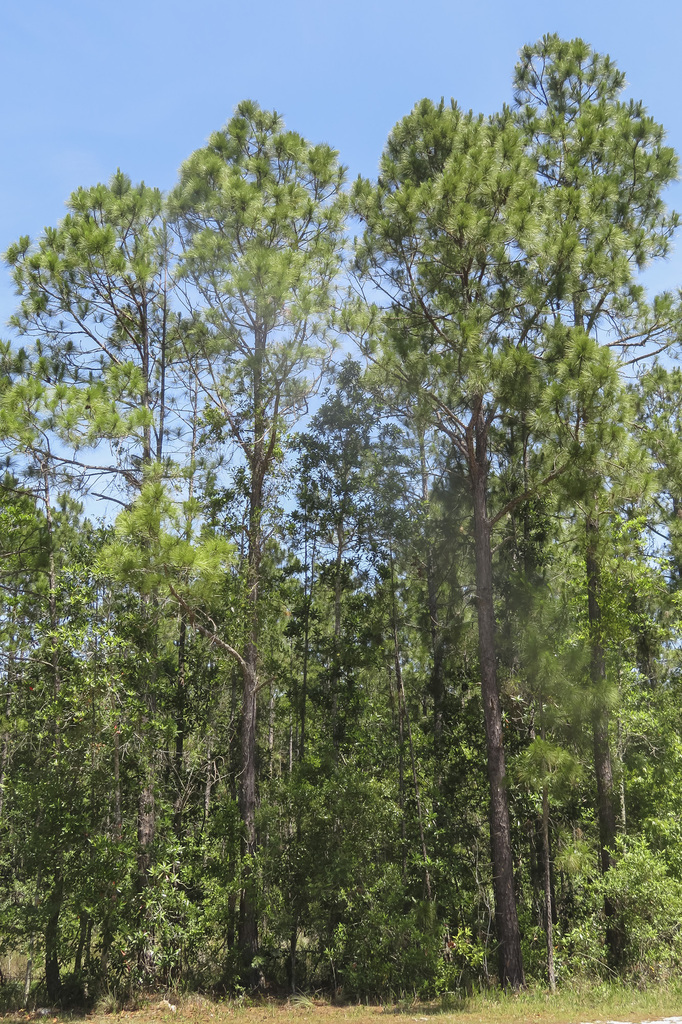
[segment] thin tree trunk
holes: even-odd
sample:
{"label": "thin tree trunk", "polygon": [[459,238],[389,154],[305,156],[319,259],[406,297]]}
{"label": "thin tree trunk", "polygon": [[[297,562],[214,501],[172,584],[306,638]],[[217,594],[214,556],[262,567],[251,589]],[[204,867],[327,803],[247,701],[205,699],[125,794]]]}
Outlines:
{"label": "thin tree trunk", "polygon": [[400,812],[402,860],[402,874],[403,884],[407,883],[407,846],[405,812],[404,755],[404,733],[403,704],[399,697],[397,703],[397,716],[394,710],[395,704],[392,681],[392,668],[389,664],[388,669],[389,689],[390,701],[394,719],[394,725],[397,720],[399,746],[398,747],[398,804]]}
{"label": "thin tree trunk", "polygon": [[151,866],[151,849],[155,834],[155,810],[154,787],[148,770],[146,777],[140,789],[138,801],[138,885],[141,892],[148,886],[148,873]]}
{"label": "thin tree trunk", "polygon": [[117,721],[114,727],[113,747],[114,765],[114,824],[117,838],[119,838],[122,830],[121,793],[120,774],[120,721]]}
{"label": "thin tree trunk", "polygon": [[428,863],[428,854],[426,845],[421,798],[416,766],[412,733],[408,709],[406,703],[396,619],[395,596],[393,596],[393,630],[394,660],[398,697],[407,728],[414,791],[418,817],[418,823],[422,855],[424,864],[424,881],[427,898],[430,903],[432,899],[431,881]]}
{"label": "thin tree trunk", "polygon": [[[605,655],[601,635],[601,574],[598,548],[599,540],[599,521],[596,513],[586,518],[586,567],[588,591],[588,614],[591,646],[590,677],[592,688],[592,714],[593,746],[597,792],[597,811],[600,840],[600,862],[602,874],[606,874],[614,864],[613,854],[617,834],[614,801],[614,789],[609,732],[609,710],[603,694],[606,677]],[[615,969],[619,966],[622,955],[622,935],[616,919],[616,909],[607,896],[604,900],[604,909],[606,920],[606,944],[610,963]]]}
{"label": "thin tree trunk", "polygon": [[[15,661],[14,640],[10,640],[7,656],[7,689],[4,712],[5,718],[9,721],[15,682]],[[4,804],[5,776],[9,759],[9,749],[10,733],[6,730],[3,734],[2,753],[0,763],[0,822],[2,821]],[[13,617],[10,611],[11,621],[13,626]]]}
{"label": "thin tree trunk", "polygon": [[331,716],[332,738],[335,755],[338,756],[341,739],[338,704],[341,673],[340,666],[341,644],[341,572],[345,545],[343,525],[337,523],[337,548],[335,562],[334,591],[334,630],[333,661],[331,669]]}
{"label": "thin tree trunk", "polygon": [[204,817],[204,827],[208,821],[210,810],[214,768],[212,756],[212,746],[210,737],[207,743],[207,757],[206,780],[204,790],[204,805],[203,809]]}
{"label": "thin tree trunk", "polygon": [[549,805],[548,786],[544,784],[542,794],[542,838],[543,860],[543,873],[545,904],[545,926],[547,949],[548,982],[551,993],[556,992],[556,980],[553,945],[552,897],[550,852],[549,839]]}
{"label": "thin tree trunk", "polygon": [[243,884],[241,895],[239,929],[239,942],[245,968],[252,973],[251,965],[258,952],[258,936],[255,887],[256,883],[253,864],[257,843],[255,817],[257,799],[256,742],[257,696],[257,663],[258,655],[255,643],[251,642],[246,647],[243,670],[244,691],[243,696],[241,741],[241,768],[239,792],[241,816],[243,828],[242,840]]}
{"label": "thin tree trunk", "polygon": [[[53,537],[54,533],[49,481],[49,466],[46,459],[42,464],[42,469],[44,481],[44,498],[48,539],[48,576],[49,590],[48,601],[50,626],[54,635],[57,628],[57,593],[56,572]],[[52,663],[53,695],[56,699],[60,688],[58,645],[56,641],[56,636],[53,636],[51,659]],[[55,736],[58,744],[59,740],[59,726],[55,718]]]}
{"label": "thin tree trunk", "polygon": [[[427,537],[426,568],[428,609],[432,652],[431,690],[433,703],[434,750],[436,763],[436,775],[435,784],[437,793],[442,785],[441,771],[444,701],[445,695],[443,646],[439,619],[436,574],[432,547]],[[429,500],[429,488],[424,435],[422,431],[419,436],[421,478],[422,486],[422,501],[426,507]]]}
{"label": "thin tree trunk", "polygon": [[297,989],[296,980],[297,952],[298,924],[297,916],[293,923],[290,939],[290,974],[291,990],[292,994],[296,994]]}
{"label": "thin tree trunk", "polygon": [[[92,926],[92,917],[88,915],[86,935],[85,946],[85,958],[84,963],[86,974],[89,973],[89,969],[91,960],[91,948]],[[87,997],[87,983],[86,981],[85,994]]]}
{"label": "thin tree trunk", "polygon": [[138,911],[139,924],[147,933],[147,940],[144,945],[138,952],[138,967],[144,974],[152,971],[154,967],[154,953],[153,934],[147,930],[146,919],[147,912],[146,907],[147,900],[144,895],[150,884],[149,872],[152,862],[152,849],[156,830],[155,799],[151,766],[145,766],[145,777],[140,789],[138,800],[138,875],[137,879],[138,891],[141,897]]}
{"label": "thin tree trunk", "polygon": [[2,739],[2,751],[0,755],[0,822],[2,822],[4,798],[5,778],[6,768],[8,760],[9,746],[9,734],[5,732]]}
{"label": "thin tree trunk", "polygon": [[621,826],[623,835],[627,835],[626,799],[625,788],[625,778],[623,769],[624,755],[624,750],[622,724],[620,716],[617,722],[617,750],[620,772],[620,782],[619,786],[620,802]]}
{"label": "thin tree trunk", "polygon": [[103,921],[101,932],[102,934],[100,960],[100,979],[103,985],[108,985],[108,962],[114,935],[111,925],[110,917],[107,915]]}
{"label": "thin tree trunk", "polygon": [[[214,765],[213,763],[211,738],[209,737],[207,744],[206,778],[204,787],[203,808],[203,816],[202,831],[205,829],[208,823],[210,813]],[[205,838],[204,837],[203,846],[202,863],[205,870],[208,862],[208,852]]]}
{"label": "thin tree trunk", "polygon": [[260,972],[253,969],[253,963],[258,951],[258,936],[256,878],[254,866],[257,844],[255,817],[257,802],[257,705],[259,650],[259,594],[263,537],[262,533],[263,489],[268,463],[265,447],[266,424],[263,412],[262,378],[267,332],[261,323],[254,332],[253,401],[254,418],[253,445],[250,461],[251,472],[249,502],[247,572],[248,638],[241,663],[243,684],[241,727],[239,801],[242,824],[242,882],[239,923],[239,944],[243,964],[254,987],[260,984]]}
{"label": "thin tree trunk", "polygon": [[400,708],[408,729],[408,741],[410,745],[410,760],[412,767],[412,782],[415,789],[415,801],[417,805],[417,815],[419,826],[419,837],[422,847],[422,856],[424,860],[424,887],[426,891],[426,897],[431,903],[431,878],[429,870],[429,859],[426,847],[426,837],[424,831],[424,816],[422,812],[422,800],[419,788],[419,779],[417,775],[417,765],[415,759],[415,748],[412,738],[412,727],[410,723],[410,715],[402,681],[402,666],[400,662],[400,649],[397,631],[397,621],[395,603],[395,584],[393,578],[393,557],[391,553],[391,569],[393,636],[393,660],[395,668],[395,680]]}
{"label": "thin tree trunk", "polygon": [[186,614],[183,609],[180,614],[180,621],[178,643],[178,659],[176,697],[176,734],[174,764],[176,791],[174,806],[173,826],[176,837],[180,839],[182,831],[182,817],[184,793],[183,777],[184,773],[184,744],[186,727],[185,716],[186,692]]}
{"label": "thin tree trunk", "polygon": [[29,950],[26,963],[24,987],[23,1005],[26,1010],[28,1007],[28,1001],[32,984],[33,962],[34,944],[35,942],[33,933],[31,933],[29,941]]}
{"label": "thin tree trunk", "polygon": [[305,754],[305,738],[309,658],[310,646],[309,642],[310,630],[310,615],[312,604],[315,568],[316,542],[316,537],[313,537],[311,559],[311,569],[310,588],[307,587],[307,573],[308,541],[306,532],[305,548],[306,570],[306,576],[304,584],[305,614],[303,664],[301,693],[299,749],[299,759],[303,761]]}
{"label": "thin tree trunk", "polygon": [[474,520],[476,579],[481,685],[485,728],[490,799],[490,833],[496,929],[499,945],[498,956],[499,978],[501,986],[517,989],[525,985],[515,893],[501,707],[497,680],[494,603],[493,596],[491,529],[487,513],[487,445],[480,411],[476,419],[474,458],[470,460]]}
{"label": "thin tree trunk", "polygon": [[[269,688],[270,689],[269,706],[268,737],[268,751],[269,771],[270,779],[274,778],[274,747],[275,725],[275,689],[271,680]],[[294,701],[294,708],[297,702]]]}

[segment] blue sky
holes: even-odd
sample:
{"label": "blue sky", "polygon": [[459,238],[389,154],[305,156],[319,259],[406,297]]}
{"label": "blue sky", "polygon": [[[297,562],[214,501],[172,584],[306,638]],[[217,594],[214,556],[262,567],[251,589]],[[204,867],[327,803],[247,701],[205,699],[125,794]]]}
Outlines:
{"label": "blue sky", "polygon": [[[29,5],[8,0],[3,17],[0,51],[3,80],[0,102],[3,150],[1,165],[0,251],[21,234],[34,235],[63,216],[65,200],[73,189],[107,179],[118,166],[134,178],[167,189],[173,185],[180,162],[228,118],[236,103],[247,96],[283,113],[289,127],[316,141],[327,141],[339,150],[351,177],[374,174],[388,131],[422,96],[454,98],[464,107],[489,113],[511,99],[511,76],[519,47],[549,32],[582,37],[599,50],[610,54],[627,74],[629,95],[643,99],[650,112],[667,128],[670,142],[682,153],[682,6],[672,0],[605,2],[601,0],[578,0],[560,7],[536,0],[462,2],[458,0],[345,0],[341,3],[307,0],[195,0],[194,4],[155,0],[33,0]],[[657,288],[682,285],[682,236],[675,256],[653,276]],[[8,272],[0,269],[0,320],[5,321],[15,305]],[[668,201],[682,208],[682,190],[674,185]]]}

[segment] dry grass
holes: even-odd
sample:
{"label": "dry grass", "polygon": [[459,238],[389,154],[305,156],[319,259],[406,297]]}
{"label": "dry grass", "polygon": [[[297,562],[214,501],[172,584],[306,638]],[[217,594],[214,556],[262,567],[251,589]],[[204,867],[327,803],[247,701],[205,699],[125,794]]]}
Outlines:
{"label": "dry grass", "polygon": [[682,1014],[682,986],[681,982],[639,990],[613,985],[568,987],[553,996],[540,989],[513,995],[486,993],[459,1001],[454,997],[430,1004],[404,1002],[393,1005],[334,1005],[324,1000],[308,996],[285,1001],[269,1000],[215,1001],[200,995],[149,997],[141,1007],[113,1010],[113,1005],[102,1001],[96,1010],[83,1015],[41,1011],[33,1013],[15,1012],[0,1017],[3,1024],[95,1024],[275,1024],[381,1024],[380,1018],[384,1018],[383,1024],[409,1024],[424,1024],[436,1017],[438,1024],[579,1024],[583,1022],[629,1021],[636,1022],[651,1021]]}

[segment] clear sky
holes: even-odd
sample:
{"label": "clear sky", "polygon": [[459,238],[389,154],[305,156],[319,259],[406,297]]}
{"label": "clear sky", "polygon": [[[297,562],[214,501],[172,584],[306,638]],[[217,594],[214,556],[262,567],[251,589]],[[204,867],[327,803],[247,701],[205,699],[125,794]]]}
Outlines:
{"label": "clear sky", "polygon": [[[327,141],[338,149],[351,177],[374,174],[388,131],[422,96],[455,98],[461,106],[489,113],[511,99],[511,75],[519,48],[548,32],[584,37],[597,50],[608,52],[628,77],[628,95],[644,100],[650,112],[666,127],[670,141],[682,154],[682,6],[678,0],[577,0],[559,5],[537,0],[343,0],[334,4],[326,0],[196,0],[193,4],[176,0],[33,0],[29,3],[7,0],[0,35],[2,158],[1,162],[0,252],[21,234],[36,234],[63,216],[65,199],[74,188],[106,180],[118,166],[133,178],[166,189],[173,185],[179,164],[229,117],[236,103],[247,97],[283,113],[288,126],[315,141]],[[682,285],[682,233],[675,256],[655,277],[657,288]],[[13,287],[6,270],[0,270],[0,321],[4,322],[14,307]],[[673,186],[668,200],[682,209],[682,189]]]}

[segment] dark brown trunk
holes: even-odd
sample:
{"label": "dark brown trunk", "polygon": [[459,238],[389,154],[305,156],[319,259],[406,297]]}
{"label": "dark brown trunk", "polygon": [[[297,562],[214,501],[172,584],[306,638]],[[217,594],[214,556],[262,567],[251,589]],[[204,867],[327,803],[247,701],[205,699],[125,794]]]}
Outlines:
{"label": "dark brown trunk", "polygon": [[74,962],[74,973],[77,977],[81,974],[82,968],[83,953],[86,943],[90,920],[88,912],[80,913],[79,922],[79,937]]}
{"label": "dark brown trunk", "polygon": [[61,911],[63,895],[63,879],[60,874],[55,881],[54,888],[49,900],[48,909],[48,917],[45,929],[45,981],[48,999],[51,1004],[55,1004],[59,1000],[61,993],[61,982],[58,956],[59,946],[59,920]]}
{"label": "dark brown trunk", "polygon": [[499,944],[498,961],[500,985],[517,989],[525,985],[515,894],[502,717],[496,670],[495,624],[493,595],[491,529],[487,513],[487,446],[482,436],[483,428],[479,422],[476,426],[475,458],[470,462],[474,517],[477,605],[478,615],[480,671],[486,740],[487,762],[490,796],[490,831],[496,931]]}

